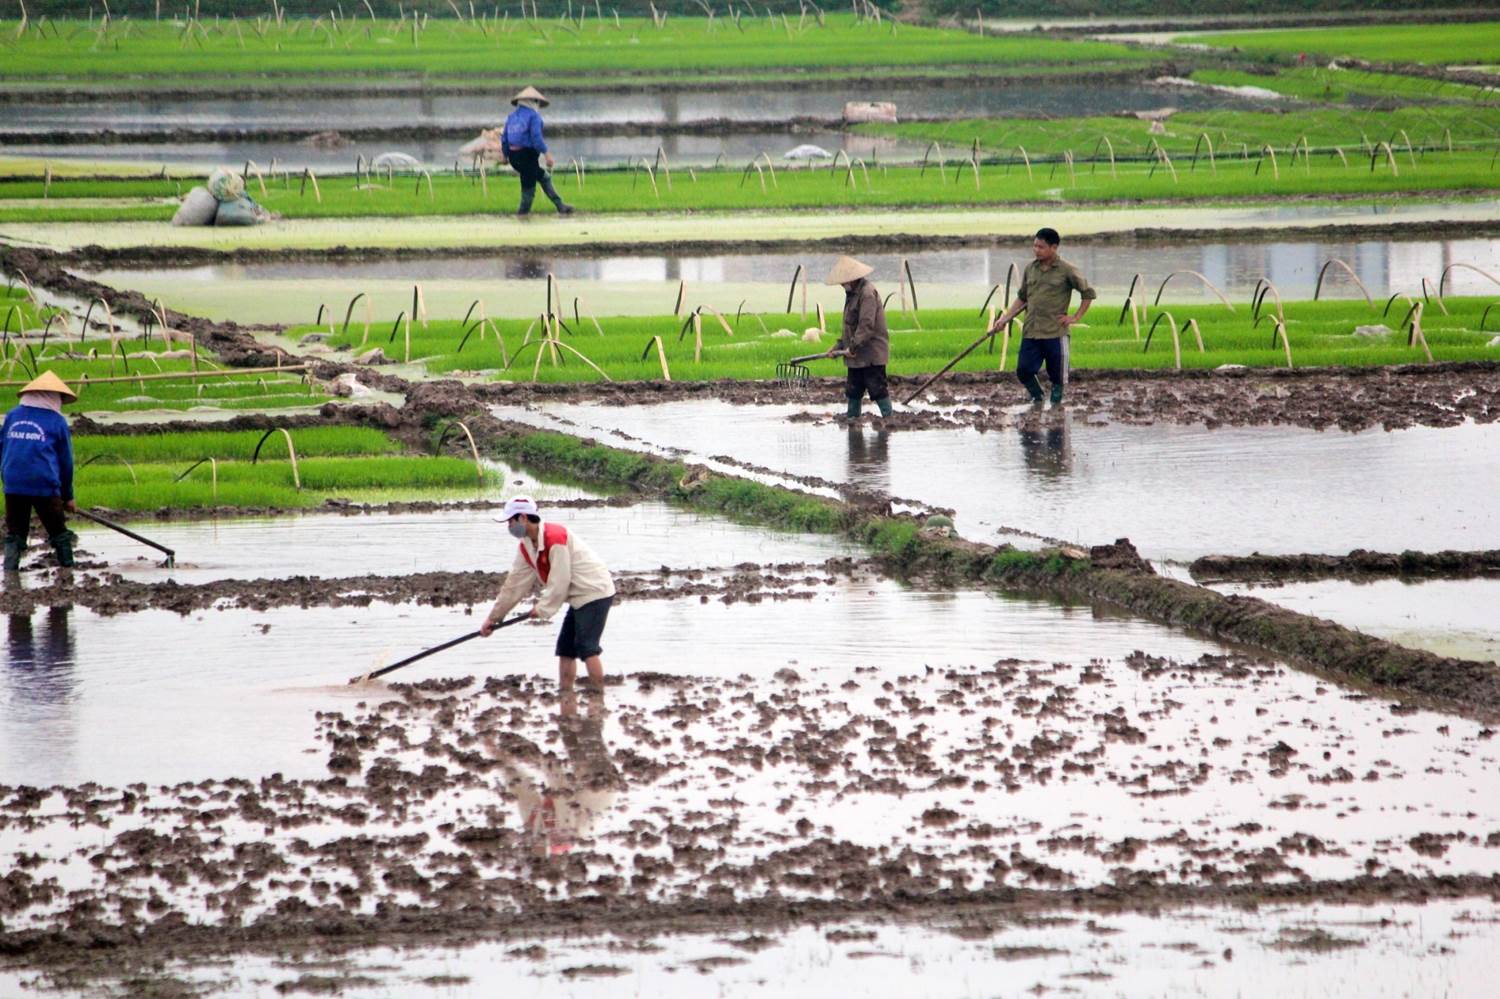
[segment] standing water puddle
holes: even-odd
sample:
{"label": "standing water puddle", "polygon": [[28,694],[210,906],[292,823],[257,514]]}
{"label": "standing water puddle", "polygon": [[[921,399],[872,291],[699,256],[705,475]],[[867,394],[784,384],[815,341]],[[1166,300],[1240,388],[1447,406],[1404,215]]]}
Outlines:
{"label": "standing water puddle", "polygon": [[[592,435],[621,447],[678,448],[693,460],[732,452],[732,458],[792,475],[816,476],[956,510],[959,531],[972,538],[993,540],[1005,528],[1034,532],[1082,545],[1129,537],[1148,558],[1186,560],[1208,553],[1345,553],[1357,548],[1385,551],[1500,548],[1500,508],[1491,501],[1500,486],[1500,425],[1351,433],[1276,427],[1220,428],[1088,424],[1065,410],[1047,412],[1043,428],[982,432],[966,429],[895,432],[788,421],[808,406],[746,406],[715,402],[678,402],[638,407],[548,403],[542,410],[496,407],[496,416],[557,428]],[[829,386],[828,413],[844,407],[838,388]]]}
{"label": "standing water puddle", "polygon": [[1250,595],[1299,612],[1335,621],[1348,627],[1404,645],[1458,658],[1500,662],[1500,620],[1495,611],[1500,605],[1500,579],[1435,580],[1379,579],[1355,582],[1344,580],[1295,581],[1275,584],[1241,583],[1213,583],[1211,587],[1222,592]]}
{"label": "standing water puddle", "polygon": [[[148,583],[170,578],[182,583],[201,583],[225,578],[350,577],[372,574],[399,575],[424,572],[507,571],[516,552],[516,543],[495,519],[500,509],[385,514],[313,514],[273,518],[132,525],[134,529],[177,552],[178,568],[163,569],[155,552],[111,531],[89,529],[82,538],[88,561],[106,560],[108,569]],[[542,499],[543,516],[575,530],[614,571],[652,570],[664,565],[682,569],[765,561],[814,561],[861,552],[839,537],[802,534],[775,534],[677,510],[656,502],[623,507],[549,508]]]}

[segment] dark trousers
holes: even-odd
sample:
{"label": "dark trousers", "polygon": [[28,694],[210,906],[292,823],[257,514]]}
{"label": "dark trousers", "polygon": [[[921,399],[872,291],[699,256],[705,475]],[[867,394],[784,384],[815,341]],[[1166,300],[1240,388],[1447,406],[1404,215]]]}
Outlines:
{"label": "dark trousers", "polygon": [[861,400],[867,391],[871,401],[877,402],[888,397],[888,389],[885,365],[871,365],[863,367],[851,367],[847,369],[846,386],[846,397],[851,400]]}
{"label": "dark trousers", "polygon": [[65,503],[60,497],[33,496],[5,493],[5,516],[7,537],[19,539],[24,547],[29,532],[33,509],[41,521],[50,538],[66,530]]}
{"label": "dark trousers", "polygon": [[532,149],[511,148],[509,157],[510,163],[520,176],[521,196],[517,214],[525,214],[530,212],[538,183],[549,199],[560,209],[565,203],[554,187],[549,173],[540,166],[540,152]]}
{"label": "dark trousers", "polygon": [[1044,364],[1051,384],[1058,386],[1065,384],[1065,337],[1045,339],[1023,338],[1018,354],[1016,373],[1019,380],[1030,390],[1037,385],[1036,376]]}

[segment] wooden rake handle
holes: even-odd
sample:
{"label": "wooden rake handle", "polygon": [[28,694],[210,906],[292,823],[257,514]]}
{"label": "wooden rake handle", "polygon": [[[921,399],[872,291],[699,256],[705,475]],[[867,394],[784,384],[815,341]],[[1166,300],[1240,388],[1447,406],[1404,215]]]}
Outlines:
{"label": "wooden rake handle", "polygon": [[[480,631],[476,630],[425,650],[372,672],[351,678],[348,682],[352,684],[379,677],[438,653],[481,636]],[[498,630],[529,619],[529,613],[507,619],[496,625],[494,630]]]}
{"label": "wooden rake handle", "polygon": [[909,405],[913,399],[939,380],[968,355],[986,341],[996,335],[996,331],[987,331],[956,356],[940,370],[925,381],[914,390],[902,401],[902,405]]}

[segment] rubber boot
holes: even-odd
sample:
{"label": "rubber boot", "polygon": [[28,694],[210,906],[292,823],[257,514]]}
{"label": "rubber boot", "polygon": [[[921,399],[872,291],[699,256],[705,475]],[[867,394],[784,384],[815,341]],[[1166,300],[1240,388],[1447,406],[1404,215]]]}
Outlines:
{"label": "rubber boot", "polygon": [[889,418],[892,414],[892,405],[888,396],[883,397],[876,401],[878,407],[882,418]]}
{"label": "rubber boot", "polygon": [[24,539],[11,535],[6,535],[4,543],[4,558],[3,567],[5,572],[14,572],[19,571],[21,557],[25,547]]}
{"label": "rubber boot", "polygon": [[1050,401],[1054,406],[1062,404],[1064,395],[1064,384],[1055,384],[1051,386]]}
{"label": "rubber boot", "polygon": [[517,216],[528,216],[531,211],[535,195],[535,182],[529,185],[523,182],[521,186],[521,191],[520,200],[517,212]]}
{"label": "rubber boot", "polygon": [[857,419],[861,416],[862,402],[861,397],[848,398],[847,418],[851,420]]}
{"label": "rubber boot", "polygon": [[1021,382],[1026,389],[1033,403],[1040,403],[1045,399],[1039,382],[1035,374],[1020,378]]}
{"label": "rubber boot", "polygon": [[49,536],[49,541],[56,553],[59,567],[70,568],[75,565],[74,552],[74,545],[78,537],[74,532],[65,529],[57,534]]}
{"label": "rubber boot", "polygon": [[565,203],[553,184],[550,173],[544,173],[541,179],[540,184],[544,193],[553,203],[557,210],[559,215],[569,215],[574,214],[575,210],[572,206]]}

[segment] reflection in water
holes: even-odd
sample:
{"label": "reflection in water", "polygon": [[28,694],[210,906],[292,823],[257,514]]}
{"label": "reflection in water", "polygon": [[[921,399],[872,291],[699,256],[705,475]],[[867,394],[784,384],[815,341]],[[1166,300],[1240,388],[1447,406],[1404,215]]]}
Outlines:
{"label": "reflection in water", "polygon": [[5,695],[0,701],[4,711],[5,752],[30,757],[44,757],[57,764],[66,764],[76,749],[74,704],[77,682],[74,643],[68,607],[53,607],[45,612],[44,627],[39,633],[30,614],[9,614],[7,633],[7,661],[5,667]]}
{"label": "reflection in water", "polygon": [[1054,410],[1043,415],[1043,424],[1024,427],[1017,432],[1026,470],[1037,478],[1045,480],[1064,480],[1072,471],[1072,451],[1070,441],[1069,424],[1070,414],[1065,411]]}
{"label": "reflection in water", "polygon": [[39,639],[35,632],[31,614],[13,614],[8,617],[8,677],[16,701],[41,706],[67,703],[74,688],[74,652],[68,607],[52,607],[46,613],[46,628]]}
{"label": "reflection in water", "polygon": [[577,693],[566,693],[559,699],[558,732],[566,753],[566,760],[540,750],[522,738],[491,735],[486,741],[501,767],[506,788],[517,800],[522,824],[538,857],[559,856],[570,853],[580,840],[586,839],[599,819],[609,810],[626,783],[611,760],[602,732],[606,713],[602,694],[589,695],[586,715],[578,716]]}
{"label": "reflection in water", "polygon": [[889,456],[889,431],[878,430],[868,435],[863,427],[853,424],[848,430],[848,481],[860,482],[864,487],[890,493]]}

